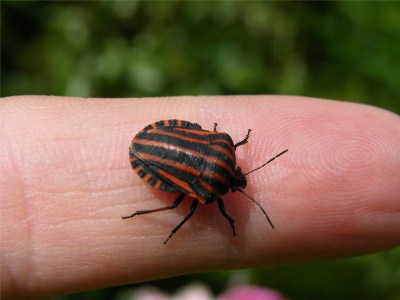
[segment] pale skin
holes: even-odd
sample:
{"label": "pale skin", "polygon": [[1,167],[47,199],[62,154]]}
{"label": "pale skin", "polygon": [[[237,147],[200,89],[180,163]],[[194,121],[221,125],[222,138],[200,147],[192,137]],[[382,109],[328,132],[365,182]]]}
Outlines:
{"label": "pale skin", "polygon": [[[354,256],[389,249],[400,245],[400,119],[398,115],[370,106],[318,99],[282,96],[196,97],[129,99],[93,99],[35,96],[17,96],[0,100],[1,180],[1,295],[8,299],[40,298],[188,273],[237,268],[267,266],[312,260]],[[157,208],[171,203],[178,195],[154,190],[134,173],[129,164],[128,149],[133,136],[150,122],[174,118],[197,122],[205,129],[212,130],[216,121],[218,131],[230,133],[234,143],[243,140],[248,128],[252,129],[248,143],[236,149],[237,163],[246,172],[258,166],[285,149],[289,151],[261,169],[249,175],[246,191],[264,207],[276,229],[271,228],[260,209],[240,193],[229,193],[223,197],[226,210],[235,221],[237,236],[233,238],[229,222],[220,214],[217,203],[199,206],[195,214],[164,247],[163,241],[188,212],[192,199],[185,199],[177,209],[122,220],[121,216],[130,214],[137,210]]]}

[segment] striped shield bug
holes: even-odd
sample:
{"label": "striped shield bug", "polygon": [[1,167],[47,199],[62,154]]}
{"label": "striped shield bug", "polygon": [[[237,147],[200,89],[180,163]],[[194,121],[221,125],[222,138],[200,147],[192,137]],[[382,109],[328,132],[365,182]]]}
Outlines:
{"label": "striped shield bug", "polygon": [[242,172],[240,167],[236,166],[235,152],[238,147],[247,143],[251,130],[249,129],[244,139],[235,144],[227,133],[217,132],[215,122],[213,131],[203,130],[199,124],[173,119],[156,122],[147,126],[135,136],[129,149],[129,156],[131,165],[135,172],[145,181],[157,189],[168,192],[180,193],[172,204],[158,208],[146,210],[139,210],[127,216],[121,216],[124,220],[139,215],[152,213],[176,208],[187,195],[194,199],[188,214],[170,233],[164,244],[177,232],[184,223],[192,217],[199,203],[208,204],[217,201],[221,213],[229,222],[234,236],[236,236],[234,221],[226,211],[221,196],[225,195],[230,189],[232,192],[239,191],[256,204],[262,211],[272,228],[274,227],[266,212],[258,202],[243,191],[247,184],[246,176],[263,167],[288,151],[287,149],[281,152],[260,166],[246,173]]}

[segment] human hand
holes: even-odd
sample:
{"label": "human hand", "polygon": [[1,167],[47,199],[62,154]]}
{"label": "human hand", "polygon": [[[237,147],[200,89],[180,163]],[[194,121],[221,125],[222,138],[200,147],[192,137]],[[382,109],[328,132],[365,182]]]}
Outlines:
{"label": "human hand", "polygon": [[[398,115],[373,107],[356,104],[299,97],[276,96],[206,97],[183,97],[131,99],[89,99],[60,97],[26,96],[5,98],[0,102],[1,142],[1,277],[2,297],[19,299],[50,296],[195,272],[246,267],[254,267],[371,253],[400,245],[400,119]],[[128,146],[137,132],[154,121],[173,118],[199,123],[205,129],[212,130],[214,121],[218,123],[218,131],[227,132],[237,143],[251,127],[252,133],[248,143],[236,150],[238,165],[246,171],[258,166],[280,151],[288,148],[289,152],[264,168],[249,175],[246,191],[266,209],[276,228],[271,229],[263,214],[254,204],[239,193],[229,193],[223,197],[226,209],[236,222],[237,237],[233,237],[228,223],[220,214],[217,205],[201,205],[187,224],[164,247],[163,242],[171,230],[187,213],[191,201],[186,201],[177,209],[122,221],[121,216],[141,209],[156,208],[170,203],[177,195],[158,191],[140,179],[131,169],[128,158]]]}

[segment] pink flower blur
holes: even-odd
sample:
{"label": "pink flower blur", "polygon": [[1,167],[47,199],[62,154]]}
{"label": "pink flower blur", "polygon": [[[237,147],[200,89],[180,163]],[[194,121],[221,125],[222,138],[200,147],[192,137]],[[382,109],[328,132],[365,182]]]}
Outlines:
{"label": "pink flower blur", "polygon": [[251,286],[238,286],[240,287],[235,287],[228,290],[221,295],[218,299],[223,300],[285,300],[286,298],[276,291],[271,289],[261,287]]}

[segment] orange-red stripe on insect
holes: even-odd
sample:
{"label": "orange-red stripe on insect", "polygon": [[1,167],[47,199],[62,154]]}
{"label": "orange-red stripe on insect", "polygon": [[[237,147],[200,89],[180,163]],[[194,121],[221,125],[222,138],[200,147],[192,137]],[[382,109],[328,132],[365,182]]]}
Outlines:
{"label": "orange-red stripe on insect", "polygon": [[185,165],[172,160],[164,159],[154,155],[142,152],[138,152],[137,154],[145,160],[152,161],[164,164],[178,169],[194,175],[197,176],[201,173],[196,169]]}
{"label": "orange-red stripe on insect", "polygon": [[201,140],[194,138],[180,135],[175,133],[169,132],[164,131],[159,129],[152,129],[150,133],[152,134],[169,136],[173,137],[178,138],[181,140],[185,140],[185,141],[198,143],[205,144],[209,144],[209,141],[205,140]]}
{"label": "orange-red stripe on insect", "polygon": [[190,196],[197,199],[199,198],[198,195],[195,194],[187,182],[183,181],[176,177],[165,171],[160,169],[159,171],[158,169],[158,174],[162,176],[174,184],[182,189]]}

